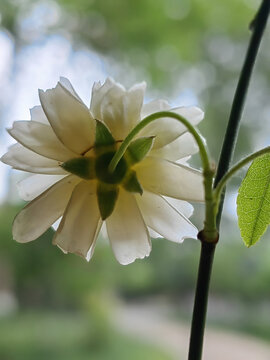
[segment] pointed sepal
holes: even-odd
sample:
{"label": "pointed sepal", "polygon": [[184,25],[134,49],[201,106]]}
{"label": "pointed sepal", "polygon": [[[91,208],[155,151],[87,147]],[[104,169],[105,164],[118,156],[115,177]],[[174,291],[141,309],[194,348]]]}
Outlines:
{"label": "pointed sepal", "polygon": [[90,157],[80,157],[78,158],[74,158],[67,161],[61,164],[62,168],[70,173],[74,174],[84,179],[94,179],[95,177],[95,163],[94,158]]}
{"label": "pointed sepal", "polygon": [[129,192],[134,193],[139,193],[141,196],[143,193],[143,189],[137,178],[136,173],[135,171],[131,170],[128,174],[124,180],[123,184],[122,184],[125,189]]}
{"label": "pointed sepal", "polygon": [[114,209],[117,199],[119,191],[119,190],[118,186],[116,186],[99,182],[97,186],[97,192],[98,204],[102,220],[104,220],[109,217],[112,213]]}
{"label": "pointed sepal", "polygon": [[96,128],[95,143],[95,147],[100,147],[104,146],[113,145],[115,144],[115,140],[112,135],[110,131],[106,126],[105,124],[98,120],[96,120]]}
{"label": "pointed sepal", "polygon": [[141,161],[148,154],[151,149],[152,148],[155,137],[153,136],[149,136],[151,137],[142,137],[137,139],[130,144],[127,150],[129,157],[131,163],[134,164]]}

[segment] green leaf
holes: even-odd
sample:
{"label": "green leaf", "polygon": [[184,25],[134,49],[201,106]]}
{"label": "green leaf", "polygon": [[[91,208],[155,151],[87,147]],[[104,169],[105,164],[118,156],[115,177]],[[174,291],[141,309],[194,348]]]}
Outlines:
{"label": "green leaf", "polygon": [[266,230],[270,222],[270,154],[267,154],[254,160],[249,169],[239,189],[237,201],[237,205],[238,221],[242,238],[247,246],[249,247],[253,245],[259,240]]}
{"label": "green leaf", "polygon": [[135,170],[134,172],[132,169],[124,180],[123,184],[122,184],[124,188],[128,191],[132,193],[138,193],[142,195],[143,194],[143,190],[142,187],[137,178]]}
{"label": "green leaf", "polygon": [[95,143],[95,147],[99,147],[108,145],[112,145],[115,144],[115,141],[110,131],[109,130],[101,121],[97,120],[96,121],[96,130]]}
{"label": "green leaf", "polygon": [[84,179],[91,179],[95,178],[95,173],[94,158],[88,157],[80,157],[78,158],[74,158],[67,161],[62,164],[61,163],[61,167],[65,169],[67,171],[80,177]]}
{"label": "green leaf", "polygon": [[142,160],[147,154],[150,151],[153,144],[154,139],[153,135],[149,137],[142,137],[137,139],[130,144],[127,150],[130,160],[132,164],[136,163]]}
{"label": "green leaf", "polygon": [[102,220],[104,220],[110,216],[115,206],[119,191],[118,186],[111,185],[99,182],[97,188],[97,195],[99,208]]}

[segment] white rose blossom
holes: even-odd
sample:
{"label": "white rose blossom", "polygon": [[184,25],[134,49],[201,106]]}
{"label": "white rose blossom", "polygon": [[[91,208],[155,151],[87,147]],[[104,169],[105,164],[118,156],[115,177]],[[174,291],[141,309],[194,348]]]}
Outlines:
{"label": "white rose blossom", "polygon": [[23,180],[18,185],[20,197],[29,202],[15,218],[13,225],[13,237],[17,242],[26,243],[37,238],[59,219],[61,220],[54,237],[53,242],[66,253],[70,252],[78,254],[89,260],[93,254],[97,238],[103,223],[106,224],[107,233],[116,259],[122,264],[128,264],[139,258],[147,257],[151,250],[151,241],[149,233],[179,243],[186,238],[197,238],[197,229],[188,219],[192,214],[193,208],[187,201],[204,202],[203,178],[200,172],[188,166],[186,160],[199,150],[191,134],[187,132],[184,125],[171,118],[161,118],[151,123],[141,130],[129,147],[113,173],[109,173],[108,166],[114,154],[130,131],[145,117],[157,111],[172,111],[186,118],[193,125],[197,125],[203,119],[203,113],[198,107],[180,107],[172,109],[166,100],[158,100],[143,104],[146,83],[137,84],[127,90],[121,85],[108,78],[102,86],[99,82],[93,85],[90,110],[82,101],[67,78],[61,78],[56,87],[45,91],[39,91],[41,105],[31,109],[31,121],[16,121],[8,132],[19,143],[13,144],[0,160],[16,169],[26,171],[34,174]]}

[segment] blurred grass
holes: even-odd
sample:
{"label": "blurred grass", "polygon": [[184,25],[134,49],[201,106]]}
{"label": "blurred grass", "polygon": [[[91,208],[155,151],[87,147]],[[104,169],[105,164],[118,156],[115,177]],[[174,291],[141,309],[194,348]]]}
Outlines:
{"label": "blurred grass", "polygon": [[113,331],[104,339],[99,342],[93,341],[95,328],[92,328],[87,318],[82,314],[78,314],[47,312],[27,312],[18,314],[11,317],[5,317],[0,320],[0,360],[7,360],[83,360],[89,359],[102,360],[115,360],[124,359],[135,360],[139,359],[146,360],[171,360],[168,355],[150,345],[145,344]]}

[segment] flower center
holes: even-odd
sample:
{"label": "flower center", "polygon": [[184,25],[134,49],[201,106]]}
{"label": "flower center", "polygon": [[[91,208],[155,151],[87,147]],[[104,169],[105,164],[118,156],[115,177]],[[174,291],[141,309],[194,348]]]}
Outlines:
{"label": "flower center", "polygon": [[108,168],[111,161],[115,153],[116,152],[111,152],[105,153],[101,155],[96,159],[95,168],[97,178],[102,181],[108,184],[117,184],[121,182],[125,176],[128,168],[126,161],[125,161],[123,157],[119,162],[115,170],[111,173]]}

